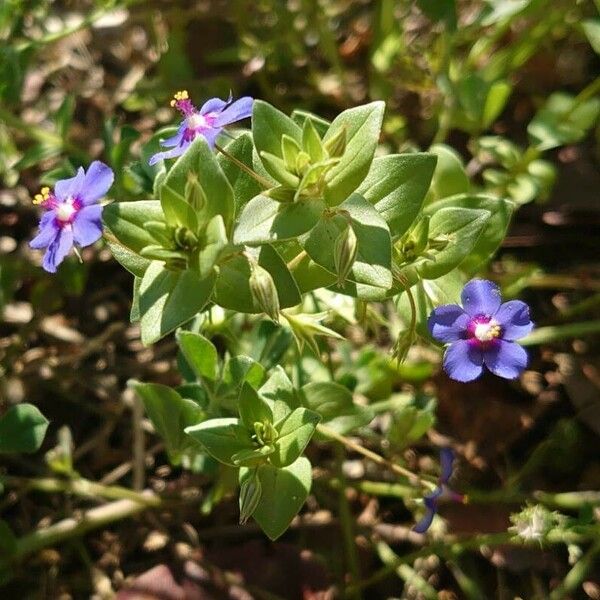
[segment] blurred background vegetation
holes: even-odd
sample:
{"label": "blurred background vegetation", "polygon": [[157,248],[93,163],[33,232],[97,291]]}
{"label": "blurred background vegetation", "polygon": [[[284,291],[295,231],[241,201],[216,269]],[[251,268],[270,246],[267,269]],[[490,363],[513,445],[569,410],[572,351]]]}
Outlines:
{"label": "blurred background vegetation", "polygon": [[[510,473],[512,486],[557,490],[600,489],[600,466],[597,449],[600,432],[600,293],[599,234],[600,6],[589,0],[113,0],[1,0],[0,9],[0,410],[24,400],[36,404],[52,422],[46,442],[46,466],[30,458],[5,458],[11,472],[29,476],[72,469],[95,481],[132,485],[131,397],[123,389],[128,377],[173,383],[174,342],[166,340],[149,349],[140,345],[137,327],[128,325],[130,278],[101,245],[85,249],[83,265],[71,256],[55,278],[45,274],[27,244],[38,221],[32,194],[98,157],[117,172],[114,199],[143,199],[149,191],[139,150],[157,129],[175,121],[168,102],[175,91],[185,88],[199,105],[208,97],[247,94],[267,100],[286,112],[298,107],[329,117],[348,107],[380,98],[388,103],[381,146],[391,152],[433,149],[440,159],[431,195],[435,199],[436,183],[459,192],[477,190],[512,199],[519,208],[501,251],[483,274],[502,283],[504,294],[529,300],[540,329],[533,341],[531,367],[516,384],[485,378],[465,389],[434,372],[437,359],[422,348],[399,369],[388,357],[389,338],[375,317],[367,339],[338,315],[338,325],[350,339],[337,358],[340,377],[373,402],[414,386],[437,395],[437,426],[428,436],[436,444],[452,438],[464,464],[462,478],[467,484],[500,489]],[[231,591],[265,597],[334,598],[333,585],[343,589],[345,568],[339,552],[331,551],[331,490],[321,490],[308,506],[308,524],[289,533],[276,552],[253,530],[240,541],[226,524],[233,522],[236,506],[224,504],[206,518],[190,507],[173,515],[158,514],[116,524],[57,551],[46,550],[24,565],[8,588],[7,597],[107,597],[126,580],[159,565],[173,595],[185,580],[203,591],[161,598],[247,597]],[[501,548],[462,554],[445,563],[433,555],[382,581],[370,597],[432,597],[422,580],[435,584],[441,598],[547,598],[549,582],[563,579],[574,559],[564,551]],[[408,528],[398,525],[408,516],[399,499],[383,498],[377,503],[355,491],[348,501],[362,528],[359,549],[364,579],[391,559],[385,550],[374,551],[367,541],[379,535],[400,554],[410,549]],[[2,516],[19,535],[78,510],[71,496],[30,494],[20,489],[0,497]],[[510,505],[489,503],[455,508],[448,515],[453,530],[472,534],[506,530]],[[177,491],[205,483],[167,468],[160,445],[150,443],[145,461],[153,488]],[[591,599],[600,597],[592,563],[576,586]],[[226,349],[232,331],[214,329]]]}

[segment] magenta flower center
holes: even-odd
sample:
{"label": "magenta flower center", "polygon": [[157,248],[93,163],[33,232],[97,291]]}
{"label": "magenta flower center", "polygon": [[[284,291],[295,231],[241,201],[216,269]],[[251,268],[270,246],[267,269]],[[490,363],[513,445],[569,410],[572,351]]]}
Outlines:
{"label": "magenta flower center", "polygon": [[485,346],[492,342],[501,336],[502,330],[501,325],[492,317],[485,315],[479,315],[470,320],[467,330],[468,338],[480,346]]}

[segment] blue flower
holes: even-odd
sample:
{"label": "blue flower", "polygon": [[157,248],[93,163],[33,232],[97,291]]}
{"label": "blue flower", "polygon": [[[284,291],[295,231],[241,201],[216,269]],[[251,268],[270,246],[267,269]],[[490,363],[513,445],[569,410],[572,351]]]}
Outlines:
{"label": "blue flower", "polygon": [[158,152],[150,158],[149,164],[153,165],[161,160],[177,157],[183,154],[192,141],[199,135],[203,136],[211,148],[213,148],[217,137],[225,126],[236,122],[251,116],[252,112],[253,99],[249,97],[244,97],[232,102],[231,97],[226,101],[217,98],[213,98],[204,103],[199,110],[192,103],[186,90],[176,93],[170,105],[178,109],[184,118],[180,125],[176,134],[170,138],[161,141],[161,145],[169,150]]}
{"label": "blue flower", "polygon": [[30,247],[37,249],[47,248],[42,265],[47,272],[55,273],[58,266],[73,247],[75,243],[81,247],[85,247],[97,241],[102,236],[102,207],[98,202],[108,191],[114,181],[114,173],[108,166],[98,161],[93,161],[86,173],[81,166],[74,177],[57,182],[53,192],[46,186],[35,197],[33,201],[47,210],[42,216],[39,225],[39,233],[30,243]]}
{"label": "blue flower", "polygon": [[431,313],[428,322],[429,331],[436,340],[443,343],[449,343],[444,355],[443,365],[445,370],[452,379],[462,382],[472,381],[481,375],[485,367],[494,374],[507,379],[515,379],[527,366],[527,352],[515,341],[530,333],[533,327],[527,304],[517,300],[502,303],[499,288],[491,281],[475,279],[466,284],[461,294],[462,306],[452,304],[439,306]]}
{"label": "blue flower", "polygon": [[440,451],[441,474],[438,481],[438,486],[429,494],[424,497],[424,503],[427,510],[423,518],[413,527],[413,531],[420,533],[426,532],[429,528],[438,509],[438,504],[441,499],[445,498],[459,502],[466,502],[466,497],[453,491],[447,486],[448,482],[452,475],[453,468],[454,454],[450,448],[445,448]]}

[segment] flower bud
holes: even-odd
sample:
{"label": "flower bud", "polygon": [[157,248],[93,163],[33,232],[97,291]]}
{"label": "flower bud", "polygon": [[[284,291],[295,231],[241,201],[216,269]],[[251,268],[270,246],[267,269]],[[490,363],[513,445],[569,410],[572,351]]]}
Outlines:
{"label": "flower bud", "polygon": [[258,476],[257,470],[254,470],[249,477],[242,482],[240,488],[239,500],[240,512],[239,524],[244,524],[252,515],[256,509],[260,501],[262,493],[262,488],[260,480]]}
{"label": "flower bud", "polygon": [[177,227],[174,232],[173,237],[176,243],[179,248],[188,249],[192,249],[196,247],[198,243],[198,239],[194,233],[185,227]]}
{"label": "flower bud", "polygon": [[256,263],[251,265],[251,274],[249,280],[250,291],[253,299],[256,305],[274,321],[278,323],[280,306],[277,289],[270,273]]}
{"label": "flower bud", "polygon": [[145,247],[140,251],[140,255],[144,257],[152,260],[165,261],[173,259],[177,259],[186,261],[186,256],[180,251],[166,249],[159,245],[150,245]]}
{"label": "flower bud", "polygon": [[263,195],[267,196],[278,202],[286,203],[293,202],[296,192],[294,188],[283,186],[278,186],[263,192]]}
{"label": "flower bud", "polygon": [[189,173],[185,188],[185,199],[196,212],[200,211],[207,205],[207,197],[196,175]]}
{"label": "flower bud", "polygon": [[328,140],[324,142],[324,147],[330,157],[339,157],[343,155],[345,151],[347,142],[346,137],[346,128],[344,125],[339,131]]}
{"label": "flower bud", "polygon": [[334,244],[334,261],[336,270],[338,277],[338,285],[343,285],[349,274],[356,258],[358,247],[357,237],[352,227],[349,224],[337,237]]}

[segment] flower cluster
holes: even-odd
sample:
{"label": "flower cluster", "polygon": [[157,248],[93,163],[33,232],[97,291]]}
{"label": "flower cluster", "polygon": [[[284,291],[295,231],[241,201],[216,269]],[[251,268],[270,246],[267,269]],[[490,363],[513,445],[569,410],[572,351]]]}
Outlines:
{"label": "flower cluster", "polygon": [[533,327],[527,304],[518,300],[501,303],[500,288],[490,281],[475,279],[465,285],[461,295],[462,307],[454,304],[443,305],[436,308],[429,317],[428,326],[431,334],[437,341],[450,344],[445,351],[443,365],[445,370],[452,379],[461,382],[469,382],[480,376],[485,368],[502,378],[515,379],[527,366],[527,352],[514,341],[529,334]]}
{"label": "flower cluster", "polygon": [[114,181],[114,173],[108,166],[95,160],[86,171],[81,166],[74,177],[56,182],[54,190],[44,187],[34,198],[33,202],[40,205],[46,210],[40,221],[38,234],[29,244],[34,249],[46,249],[42,264],[44,269],[51,273],[56,272],[58,266],[76,244],[81,247],[90,246],[102,236],[102,205],[98,202],[108,191]]}
{"label": "flower cluster", "polygon": [[424,497],[424,503],[426,508],[426,512],[423,518],[413,527],[413,531],[420,533],[425,533],[431,525],[434,517],[438,510],[439,501],[443,499],[447,499],[459,502],[466,502],[466,496],[457,493],[450,489],[447,485],[452,475],[454,458],[454,452],[449,448],[445,448],[440,451],[440,457],[441,471],[437,487],[429,494]]}
{"label": "flower cluster", "polygon": [[226,101],[216,98],[206,101],[199,110],[192,103],[186,90],[176,93],[170,104],[180,112],[184,118],[180,124],[177,132],[174,136],[161,141],[161,145],[169,150],[156,153],[151,158],[148,164],[153,165],[162,160],[177,157],[183,154],[187,148],[198,135],[204,136],[210,147],[214,147],[217,137],[226,126],[251,116],[252,111],[253,99],[249,97],[243,97],[233,102],[231,97]]}

